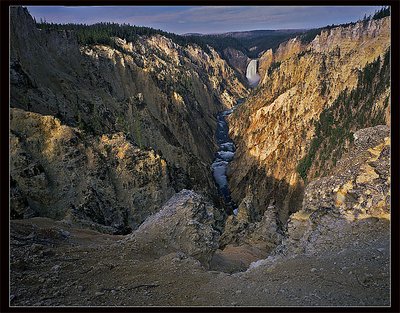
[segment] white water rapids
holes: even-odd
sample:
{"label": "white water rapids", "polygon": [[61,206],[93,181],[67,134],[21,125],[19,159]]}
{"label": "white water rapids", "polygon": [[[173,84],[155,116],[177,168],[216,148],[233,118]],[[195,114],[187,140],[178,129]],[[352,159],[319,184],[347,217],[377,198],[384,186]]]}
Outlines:
{"label": "white water rapids", "polygon": [[254,59],[252,60],[251,60],[247,67],[246,73],[246,77],[248,80],[251,87],[253,87],[257,86],[260,80],[260,77],[257,72],[258,59]]}
{"label": "white water rapids", "polygon": [[226,205],[229,210],[229,214],[237,215],[237,207],[233,200],[232,200],[227,178],[227,170],[229,163],[233,160],[236,148],[233,142],[229,136],[229,128],[226,119],[227,116],[233,113],[233,112],[243,101],[243,99],[239,99],[236,105],[231,109],[218,113],[217,118],[218,123],[217,126],[216,137],[219,148],[215,155],[214,161],[211,167],[214,179],[218,187],[220,193],[223,198]]}
{"label": "white water rapids", "polygon": [[[220,149],[216,152],[214,161],[211,167],[214,179],[218,187],[218,189],[230,213],[236,215],[238,211],[237,207],[232,198],[229,188],[227,176],[227,169],[229,164],[234,158],[236,148],[229,136],[229,130],[226,118],[229,115],[243,102],[243,99],[239,99],[236,105],[231,109],[218,113],[217,118],[218,125],[217,123],[216,139]],[[253,87],[257,86],[260,80],[260,77],[257,72],[258,59],[252,59],[247,67],[246,74],[250,86]]]}

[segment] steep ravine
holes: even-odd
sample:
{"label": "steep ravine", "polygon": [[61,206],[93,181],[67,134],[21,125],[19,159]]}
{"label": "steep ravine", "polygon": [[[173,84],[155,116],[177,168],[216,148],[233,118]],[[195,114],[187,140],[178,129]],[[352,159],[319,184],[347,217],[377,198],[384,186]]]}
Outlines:
{"label": "steep ravine", "polygon": [[[249,63],[250,83],[257,81],[250,93],[223,58],[212,48],[207,52],[194,44],[182,46],[162,35],[141,36],[134,43],[113,37],[115,45],[79,45],[74,32],[39,30],[26,9],[14,6],[11,10],[10,200],[10,301],[11,305],[36,306],[69,305],[197,306],[380,305],[390,305],[390,129],[384,123],[389,120],[390,70],[388,59],[390,42],[389,17],[325,31],[307,45],[295,37]],[[305,175],[299,169],[300,160],[307,160],[317,137],[322,136]],[[358,118],[351,128],[343,117],[347,114]],[[327,148],[332,138],[337,140],[336,150]],[[339,128],[345,129],[345,136],[334,137]],[[322,163],[323,154],[329,155],[328,162]],[[241,57],[241,67],[249,60]]]}
{"label": "steep ravine", "polygon": [[245,99],[238,99],[236,105],[230,109],[218,113],[217,118],[218,123],[216,133],[216,138],[218,145],[218,151],[216,152],[214,160],[211,167],[214,179],[218,187],[219,193],[222,195],[228,214],[237,214],[237,204],[232,200],[227,178],[227,171],[229,164],[234,158],[236,148],[229,136],[229,127],[226,119]]}
{"label": "steep ravine", "polygon": [[[390,223],[389,219],[390,201],[390,148],[389,129],[383,125],[373,128],[360,130],[355,135],[355,148],[339,162],[331,176],[321,178],[308,186],[301,210],[291,217],[284,242],[269,257],[257,247],[254,235],[247,239],[247,245],[228,246],[223,250],[216,250],[219,234],[213,230],[215,209],[209,201],[193,192],[184,190],[174,196],[162,207],[160,212],[150,217],[139,229],[129,236],[112,236],[79,228],[65,221],[37,218],[11,221],[11,279],[10,302],[12,306],[115,306],[300,306],[390,306]],[[258,244],[272,241],[266,234],[271,224],[265,223],[258,228]],[[212,271],[206,265],[210,262]],[[232,274],[240,270],[245,272]]]}
{"label": "steep ravine", "polygon": [[[218,191],[222,196],[227,209],[227,213],[237,215],[238,211],[237,204],[232,199],[227,176],[227,171],[229,167],[229,163],[234,159],[236,149],[235,145],[229,136],[229,128],[227,120],[228,116],[232,114],[237,107],[246,99],[238,99],[236,105],[231,108],[231,109],[223,111],[217,114],[217,120],[218,122],[216,132],[216,138],[218,146],[218,150],[215,155],[215,158],[211,166],[214,179],[218,187]],[[247,80],[250,87],[254,87],[258,84],[260,77],[257,72],[257,60],[251,60],[247,66],[246,75]]]}
{"label": "steep ravine", "polygon": [[[236,149],[235,145],[229,136],[229,128],[227,120],[228,116],[230,116],[245,99],[238,99],[236,105],[230,109],[218,113],[217,117],[218,125],[217,123],[216,137],[219,148],[216,153],[215,158],[211,167],[214,179],[218,187],[218,189],[223,198],[224,202],[227,207],[228,211],[227,213],[237,215],[238,211],[237,204],[232,200],[227,177],[227,171],[230,163],[234,158]],[[258,63],[258,60],[252,60],[247,64],[246,75],[249,86],[253,88],[257,86],[260,80],[257,67]]]}
{"label": "steep ravine", "polygon": [[230,115],[233,111],[233,107],[232,109],[221,112],[217,115],[218,123],[216,133],[216,137],[219,148],[217,152],[214,160],[211,166],[212,171],[214,179],[218,187],[218,189],[223,198],[225,203],[227,206],[229,214],[235,213],[236,208],[236,204],[232,201],[228,184],[226,172],[230,162],[234,157],[235,150],[235,146],[229,137],[228,132],[228,126],[226,120],[226,116]]}
{"label": "steep ravine", "polygon": [[[91,190],[96,176],[84,178],[87,188],[79,184],[67,184],[59,199],[34,198],[39,187],[42,192],[51,194],[63,185],[65,178],[50,160],[56,160],[55,150],[64,148],[58,146],[58,141],[49,139],[55,147],[51,150],[43,147],[47,154],[27,151],[30,161],[38,165],[46,179],[60,183],[36,186],[30,186],[25,183],[25,167],[15,166],[11,172],[14,191],[20,199],[15,210],[23,214],[26,202],[31,215],[48,214],[61,218],[71,212],[74,217],[86,219],[97,224],[106,223],[103,214],[109,215],[110,203],[120,202],[127,217],[131,228],[143,221],[143,217],[133,222],[129,212],[141,206],[144,218],[154,211],[145,204],[155,196],[158,200],[154,202],[156,206],[166,201],[171,194],[185,188],[206,194],[218,204],[219,198],[210,168],[217,146],[214,135],[217,127],[216,116],[218,112],[231,108],[237,99],[246,96],[247,90],[224,60],[212,49],[207,53],[195,45],[181,46],[161,35],[143,36],[133,43],[114,37],[116,49],[102,45],[79,45],[73,31],[39,30],[25,8],[11,7],[11,61],[10,66],[11,88],[10,107],[24,110],[20,114],[46,121],[53,117],[61,126],[60,131],[68,130],[78,134],[73,146],[85,145],[85,141],[104,137],[111,138],[122,132],[126,143],[142,151],[150,151],[166,161],[165,167],[158,175],[167,177],[167,187],[158,192],[159,188],[150,180],[145,179],[138,184],[154,190],[146,192],[136,190],[137,184],[124,183],[120,186],[120,175],[112,174],[119,165],[112,160],[107,148],[101,161],[108,165],[104,168],[106,181],[111,180],[113,188],[106,192],[96,187],[96,195]],[[78,195],[71,204],[65,205],[62,196],[65,192]],[[25,145],[25,138],[16,133],[23,150],[30,149],[29,144]],[[65,155],[65,167],[70,158],[79,156],[82,149],[77,149],[74,155]],[[37,127],[37,137],[48,138],[43,128]],[[85,203],[96,196],[96,203],[92,203],[90,209],[85,209]],[[16,132],[16,126],[23,130],[25,126],[11,123],[11,131]],[[91,160],[91,156],[83,157],[80,165]],[[123,175],[132,175],[129,165]],[[51,214],[52,207],[59,213]],[[30,116],[30,111],[39,114]],[[127,198],[122,194],[131,194]],[[17,123],[24,123],[22,118]]]}

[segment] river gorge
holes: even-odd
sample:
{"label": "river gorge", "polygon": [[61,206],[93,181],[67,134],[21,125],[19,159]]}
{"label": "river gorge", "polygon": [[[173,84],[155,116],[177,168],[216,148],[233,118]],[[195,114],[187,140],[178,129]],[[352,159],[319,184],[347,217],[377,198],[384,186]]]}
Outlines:
{"label": "river gorge", "polygon": [[[238,99],[236,104],[231,109],[223,111],[217,114],[217,119],[216,140],[219,148],[216,153],[215,158],[211,166],[214,179],[218,187],[218,190],[221,195],[228,210],[228,214],[232,214],[237,215],[238,212],[236,203],[232,199],[227,178],[227,171],[229,164],[233,159],[235,154],[236,148],[234,143],[229,136],[229,126],[226,119],[245,99]],[[257,86],[260,80],[260,77],[257,72],[258,59],[253,59],[248,64],[246,72],[246,76],[249,86],[253,88]]]}
{"label": "river gorge", "polygon": [[211,166],[214,178],[217,185],[220,193],[224,200],[224,202],[228,209],[228,213],[237,214],[237,206],[232,199],[228,184],[227,177],[227,170],[229,163],[233,160],[235,153],[236,148],[233,142],[229,136],[229,127],[227,122],[226,117],[233,113],[234,110],[242,103],[244,99],[239,99],[234,107],[228,110],[223,111],[217,114],[217,121],[216,140],[219,147],[218,151],[216,153],[215,158]]}
{"label": "river gorge", "polygon": [[213,35],[196,34],[184,36],[144,27],[109,23],[88,25],[45,23],[33,18],[27,8],[13,5],[10,9],[9,87],[9,129],[9,173],[3,189],[9,188],[9,203],[4,204],[4,230],[8,230],[9,270],[5,271],[4,290],[9,289],[9,306],[79,306],[158,306],[272,306],[387,306],[391,304],[393,284],[391,280],[391,147],[390,128],[391,72],[391,54],[390,17],[387,13],[352,23],[311,30],[247,31]]}

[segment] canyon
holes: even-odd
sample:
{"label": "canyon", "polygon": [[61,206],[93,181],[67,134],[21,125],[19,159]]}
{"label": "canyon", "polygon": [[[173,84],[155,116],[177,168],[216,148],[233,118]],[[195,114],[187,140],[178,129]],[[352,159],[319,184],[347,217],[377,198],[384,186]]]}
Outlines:
{"label": "canyon", "polygon": [[113,35],[110,44],[81,44],[75,30],[40,28],[24,7],[10,7],[10,306],[390,306],[390,207],[391,203],[390,130],[390,16],[365,19],[354,23],[323,28],[308,41],[306,31],[281,31],[285,36],[271,48],[261,50],[256,57],[230,47],[220,51],[209,43],[204,47],[189,38],[186,43],[165,34],[139,35],[133,42]]}

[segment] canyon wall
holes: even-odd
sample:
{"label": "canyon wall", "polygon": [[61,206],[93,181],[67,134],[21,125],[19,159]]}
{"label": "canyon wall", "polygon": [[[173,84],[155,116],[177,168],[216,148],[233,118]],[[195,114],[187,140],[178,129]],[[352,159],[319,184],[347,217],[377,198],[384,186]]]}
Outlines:
{"label": "canyon wall", "polygon": [[[329,251],[331,242],[341,242],[346,228],[355,223],[373,224],[369,231],[374,229],[379,220],[388,221],[390,220],[390,138],[390,128],[384,125],[362,129],[354,133],[354,144],[330,171],[330,176],[322,177],[311,182],[306,188],[301,210],[291,215],[288,224],[287,235],[283,242],[282,246],[278,249],[287,253],[301,253],[314,254]],[[360,228],[352,226],[356,229]]]}
{"label": "canyon wall", "polygon": [[[104,136],[113,142],[114,135],[127,142],[119,144],[131,146],[126,152],[136,160],[136,149],[145,155],[149,153],[158,160],[154,166],[163,160],[164,164],[162,171],[156,174],[164,178],[155,184],[162,194],[141,191],[139,196],[136,190],[128,184],[124,189],[129,198],[148,197],[142,205],[144,215],[127,224],[134,228],[147,215],[154,211],[152,202],[156,196],[155,207],[169,197],[172,191],[177,192],[184,188],[192,189],[210,196],[218,202],[217,192],[209,167],[212,161],[214,152],[217,148],[214,137],[216,126],[216,113],[233,105],[237,99],[246,96],[247,90],[224,60],[210,47],[208,54],[195,44],[180,46],[170,39],[160,35],[143,36],[133,43],[114,37],[114,47],[102,45],[79,45],[74,31],[39,30],[26,8],[12,7],[10,13],[10,89],[11,93],[10,106],[24,111],[14,111],[13,115],[28,115],[25,127],[23,118],[18,119],[18,126],[12,123],[11,128],[17,138],[11,137],[16,151],[28,149],[33,163],[41,166],[45,176],[57,181],[63,179],[55,177],[61,166],[55,155],[46,155],[30,152],[31,133],[22,131],[34,117],[35,123],[52,118],[66,130],[80,135],[75,137],[74,149],[82,143],[85,147],[75,153],[85,155],[88,147],[95,150]],[[39,202],[32,206],[52,208],[42,198],[34,198],[32,188],[19,179],[23,169],[17,166],[12,168],[11,179],[14,183],[14,188],[26,202]],[[109,143],[110,154],[99,153],[105,156],[100,163],[112,172],[114,168],[113,143]],[[62,144],[46,133],[45,127],[37,127],[35,136],[47,138],[55,145]],[[123,204],[135,212],[136,202],[131,199]],[[38,150],[45,149],[48,154],[58,150],[63,151],[64,147],[51,150],[38,145]],[[43,186],[50,195],[53,191],[49,186]],[[83,167],[73,168],[83,175]],[[54,159],[57,164],[48,162],[48,158]],[[100,204],[92,210],[101,210]],[[69,208],[65,207],[61,211],[67,212]],[[143,175],[147,169],[142,166]],[[39,115],[29,115],[30,111]],[[117,190],[115,196],[120,196]]]}
{"label": "canyon wall", "polygon": [[[243,199],[252,199],[251,203],[247,203],[250,222],[259,221],[270,204],[276,204],[280,220],[285,222],[289,214],[298,210],[302,201],[304,185],[311,179],[325,174],[335,163],[331,158],[339,159],[341,155],[352,143],[352,133],[358,129],[381,124],[389,123],[390,70],[389,66],[390,30],[390,17],[380,19],[363,21],[344,27],[336,27],[323,31],[307,44],[302,42],[300,37],[291,39],[280,45],[276,52],[267,51],[260,58],[260,71],[262,80],[243,105],[229,118],[230,134],[237,146],[237,151],[229,172],[229,182],[234,200],[239,203]],[[349,119],[353,116],[358,117],[357,122]]]}
{"label": "canyon wall", "polygon": [[44,216],[78,223],[103,232],[117,234],[124,234],[139,226],[149,214],[157,212],[164,202],[174,194],[174,182],[166,161],[152,150],[139,148],[130,142],[122,132],[110,135],[88,136],[78,129],[64,125],[56,118],[11,107],[10,116],[10,156],[11,188],[10,215],[13,220],[38,216]]}
{"label": "canyon wall", "polygon": [[223,50],[222,56],[228,63],[232,68],[236,70],[242,80],[245,81],[246,71],[247,66],[250,60],[250,58],[241,51],[235,49],[231,47],[228,47]]}

